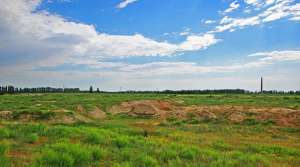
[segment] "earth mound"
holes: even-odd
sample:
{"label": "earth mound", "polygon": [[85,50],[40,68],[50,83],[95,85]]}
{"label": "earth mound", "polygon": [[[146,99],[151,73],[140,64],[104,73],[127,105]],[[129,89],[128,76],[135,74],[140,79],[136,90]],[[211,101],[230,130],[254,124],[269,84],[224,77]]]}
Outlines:
{"label": "earth mound", "polygon": [[246,116],[247,115],[241,112],[236,112],[232,114],[227,118],[231,121],[243,121]]}
{"label": "earth mound", "polygon": [[131,111],[131,115],[142,116],[152,116],[158,113],[158,109],[154,107],[154,106],[150,104],[145,104],[141,103],[133,107]]}
{"label": "earth mound", "polygon": [[204,110],[201,110],[197,112],[196,113],[196,117],[200,119],[200,120],[206,118],[216,118],[216,115],[212,113],[207,110],[203,109]]}

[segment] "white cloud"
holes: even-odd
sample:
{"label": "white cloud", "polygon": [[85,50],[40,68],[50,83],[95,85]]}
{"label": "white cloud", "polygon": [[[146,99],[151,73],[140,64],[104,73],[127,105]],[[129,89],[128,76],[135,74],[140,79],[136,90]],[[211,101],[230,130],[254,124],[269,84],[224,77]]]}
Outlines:
{"label": "white cloud", "polygon": [[215,23],[217,21],[213,20],[208,20],[204,22],[207,24]]}
{"label": "white cloud", "polygon": [[257,53],[249,55],[248,55],[249,57],[260,56],[268,56],[258,60],[262,62],[266,62],[283,61],[300,60],[300,51],[274,51],[272,52],[267,52]]}
{"label": "white cloud", "polygon": [[294,17],[289,19],[289,20],[293,20],[298,21],[300,20],[300,16],[296,17]]}
{"label": "white cloud", "polygon": [[[234,31],[231,29],[236,28],[244,28],[245,26],[261,24],[265,22],[268,22],[276,20],[290,16],[294,16],[292,18],[288,18],[288,20],[292,20],[296,21],[299,20],[300,14],[300,3],[295,4],[293,5],[289,5],[294,1],[292,0],[278,0],[275,5],[273,1],[247,0],[245,0],[246,3],[255,5],[255,6],[265,7],[262,5],[268,6],[274,4],[273,6],[271,6],[261,13],[256,16],[254,16],[247,18],[228,18],[228,16],[226,16],[221,20],[220,24],[226,24],[224,25],[220,25],[216,26],[214,30],[207,33],[220,32],[222,32],[226,30],[229,30]],[[246,7],[246,10],[244,10],[244,13],[250,12]],[[254,10],[260,10],[260,8],[258,7]]]}
{"label": "white cloud", "polygon": [[140,34],[136,34],[131,36],[102,34],[96,31],[94,26],[80,23],[71,22],[62,18],[58,15],[51,14],[46,11],[36,11],[37,7],[42,4],[43,0],[3,0],[0,6],[0,29],[1,33],[0,46],[0,54],[1,58],[6,56],[6,61],[1,61],[0,64],[4,65],[31,63],[35,66],[41,65],[46,66],[51,66],[58,65],[62,63],[74,63],[82,58],[95,60],[119,57],[142,56],[169,56],[179,51],[192,51],[200,49],[206,49],[210,44],[211,46],[221,40],[215,39],[213,35],[203,35],[199,36],[195,35],[187,36],[186,40],[178,44],[171,44],[167,42],[158,42],[152,39],[147,38]]}
{"label": "white cloud", "polygon": [[260,0],[243,0],[248,4],[257,5],[258,4],[262,1]]}
{"label": "white cloud", "polygon": [[226,9],[224,12],[224,13],[228,13],[233,11],[233,10],[238,8],[240,5],[241,4],[236,4],[238,1],[237,0],[235,1],[230,4],[230,8]]}
{"label": "white cloud", "polygon": [[206,49],[209,46],[215,44],[220,41],[222,40],[216,39],[215,39],[213,34],[205,34],[202,36],[196,36],[198,35],[188,36],[186,40],[186,41],[183,42],[178,45],[177,45],[179,50],[184,51],[193,51],[202,49]]}
{"label": "white cloud", "polygon": [[132,3],[138,0],[127,0],[123,2],[118,5],[117,8],[122,8],[126,7],[129,3]]}
{"label": "white cloud", "polygon": [[229,23],[223,26],[218,26],[215,28],[215,32],[222,32],[226,30],[236,28],[236,27],[243,28],[245,26],[251,25],[255,25],[260,23],[259,18],[260,17],[256,16],[244,19],[245,18],[238,19],[240,18],[228,18],[226,15],[221,21],[220,23],[222,24],[223,23]]}
{"label": "white cloud", "polygon": [[242,12],[244,13],[251,13],[251,10],[249,9],[247,9]]}
{"label": "white cloud", "polygon": [[271,5],[271,4],[275,3],[275,0],[267,0],[265,4],[265,6]]}

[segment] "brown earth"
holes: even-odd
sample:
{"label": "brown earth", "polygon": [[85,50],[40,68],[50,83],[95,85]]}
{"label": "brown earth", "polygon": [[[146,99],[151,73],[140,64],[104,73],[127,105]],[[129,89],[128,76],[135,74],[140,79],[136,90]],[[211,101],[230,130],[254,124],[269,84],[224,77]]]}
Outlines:
{"label": "brown earth", "polygon": [[[188,113],[193,112],[197,118],[202,119],[206,117],[212,118],[216,118],[218,116],[227,117],[231,122],[238,121],[243,121],[247,117],[253,117],[261,121],[265,121],[269,119],[273,119],[280,126],[289,126],[300,127],[300,110],[295,110],[280,108],[249,107],[235,106],[197,106],[193,105],[187,106],[182,105],[178,106],[171,105],[171,99],[167,102],[160,100],[140,100],[138,101],[123,102],[119,105],[115,105],[111,107],[108,106],[106,109],[111,115],[122,113],[128,113],[132,116],[152,116],[153,118],[165,120],[170,116],[175,116],[177,120],[184,118],[189,119]],[[68,123],[72,123],[78,121],[82,121],[89,122],[94,121],[89,118],[100,119],[106,118],[106,113],[95,106],[93,107],[92,111],[88,111],[80,105],[77,107],[77,111],[73,115],[69,114],[57,114],[53,116],[50,116],[50,120],[46,120],[45,123],[53,123],[57,122]],[[20,114],[20,120],[26,122],[34,122],[36,116],[27,114]],[[0,111],[0,117],[4,119],[11,119],[12,115],[12,111]],[[54,112],[68,112],[68,110],[63,109],[59,109]],[[82,113],[87,114],[90,118],[83,116],[76,113]],[[179,100],[173,102],[178,103],[184,103]]]}
{"label": "brown earth", "polygon": [[[198,119],[202,119],[206,117],[215,118],[218,116],[222,116],[224,117],[229,115],[228,119],[232,122],[235,121],[243,121],[247,117],[252,117],[242,112],[251,113],[256,113],[253,117],[261,121],[265,121],[269,119],[274,119],[276,123],[280,126],[300,126],[299,122],[297,122],[297,119],[300,119],[300,110],[295,110],[280,108],[249,107],[235,106],[197,106],[193,105],[187,106],[174,106],[167,102],[159,100],[141,100],[137,101],[125,102],[120,105],[116,105],[106,110],[112,114],[130,112],[129,116],[130,115],[134,116],[143,115],[153,116],[154,118],[166,120],[169,116],[175,116],[177,120],[183,118],[188,119],[188,112],[193,111]],[[140,112],[137,110],[141,108]],[[171,110],[167,111],[170,107]],[[141,106],[137,108],[136,106]],[[232,114],[232,112],[236,112]]]}
{"label": "brown earth", "polygon": [[212,113],[207,110],[204,109],[196,112],[196,117],[201,120],[201,119],[208,118],[216,118],[216,115]]}
{"label": "brown earth", "polygon": [[243,121],[246,116],[247,115],[241,112],[236,112],[232,114],[227,118],[231,121]]}

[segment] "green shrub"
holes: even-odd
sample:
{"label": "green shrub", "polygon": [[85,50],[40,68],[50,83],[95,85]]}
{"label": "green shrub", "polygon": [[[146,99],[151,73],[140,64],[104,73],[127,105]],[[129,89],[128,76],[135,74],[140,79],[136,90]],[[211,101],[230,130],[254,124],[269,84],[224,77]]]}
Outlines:
{"label": "green shrub", "polygon": [[129,161],[133,155],[131,150],[126,149],[122,151],[121,156],[124,161]]}
{"label": "green shrub", "polygon": [[6,141],[2,141],[1,143],[0,141],[0,156],[4,156],[9,150],[10,146],[7,142],[6,144]]}
{"label": "green shrub", "polygon": [[260,123],[259,122],[256,118],[248,117],[244,119],[244,124],[248,126],[256,125]]}
{"label": "green shrub", "polygon": [[166,157],[169,159],[175,159],[177,156],[177,152],[175,151],[169,150],[168,152],[167,150]]}
{"label": "green shrub", "polygon": [[87,136],[86,140],[88,143],[97,144],[101,144],[103,140],[103,138],[104,137],[100,136],[101,135],[95,132],[92,132],[91,134]]}
{"label": "green shrub", "polygon": [[271,136],[272,138],[277,139],[289,139],[289,137],[281,135],[275,134]]}
{"label": "green shrub", "polygon": [[186,159],[192,160],[195,156],[195,152],[189,147],[188,148],[184,148],[184,149],[180,151],[179,156]]}
{"label": "green shrub", "polygon": [[288,97],[283,97],[283,99],[287,100],[291,99]]}
{"label": "green shrub", "polygon": [[165,127],[169,126],[169,124],[163,121],[164,122],[161,122],[160,121],[159,126]]}
{"label": "green shrub", "polygon": [[265,126],[269,126],[276,125],[276,123],[274,119],[269,119],[269,120],[261,122],[261,125]]}
{"label": "green shrub", "polygon": [[236,121],[238,120],[234,121],[234,124],[237,125],[241,125],[241,121]]}
{"label": "green shrub", "polygon": [[199,119],[194,117],[194,119],[193,117],[190,121],[190,124],[199,124],[201,121]]}
{"label": "green shrub", "polygon": [[96,160],[104,159],[106,155],[106,151],[102,149],[98,146],[94,146],[93,148],[92,146],[92,151],[93,159]]}
{"label": "green shrub", "polygon": [[214,124],[226,124],[229,122],[221,116],[218,116],[218,117],[214,119]]}
{"label": "green shrub", "polygon": [[33,143],[38,141],[39,139],[39,137],[37,133],[33,133],[29,135],[26,141],[29,143]]}
{"label": "green shrub", "polygon": [[139,155],[135,160],[135,165],[141,167],[153,167],[157,166],[158,163],[156,162],[158,161],[153,158],[147,155],[141,154],[143,155]]}
{"label": "green shrub", "polygon": [[279,131],[284,132],[293,133],[300,134],[300,128],[286,127],[288,128],[278,128]]}
{"label": "green shrub", "polygon": [[117,146],[119,148],[125,147],[125,146],[130,143],[128,141],[125,137],[121,136],[119,137],[118,137],[113,140],[114,142]]}
{"label": "green shrub", "polygon": [[213,118],[207,117],[206,117],[199,122],[204,123],[208,123],[213,121]]}
{"label": "green shrub", "polygon": [[178,126],[182,125],[184,123],[180,120],[176,121],[173,123],[173,125]]}
{"label": "green shrub", "polygon": [[215,149],[221,150],[222,151],[226,151],[231,150],[234,148],[232,146],[228,145],[222,140],[217,140],[213,142],[212,143],[212,147]]}
{"label": "green shrub", "polygon": [[176,117],[174,116],[170,116],[166,119],[169,121],[171,121],[171,122],[176,120]]}
{"label": "green shrub", "polygon": [[7,128],[0,128],[0,138],[8,138],[10,135],[9,130],[8,132]]}
{"label": "green shrub", "polygon": [[0,156],[0,161],[1,167],[12,167],[11,162],[9,158],[10,157],[4,156]]}
{"label": "green shrub", "polygon": [[74,157],[74,165],[86,165],[92,158],[92,153],[89,149],[84,146],[79,144],[63,143],[58,143],[54,145],[52,145],[52,149],[56,152],[61,153],[66,153],[72,157],[73,159]]}
{"label": "green shrub", "polygon": [[35,158],[37,159],[35,159],[37,165],[42,166],[59,166],[72,167],[74,164],[75,159],[69,154],[65,152],[61,152],[55,151],[52,149],[48,149],[50,148],[43,150],[43,155]]}

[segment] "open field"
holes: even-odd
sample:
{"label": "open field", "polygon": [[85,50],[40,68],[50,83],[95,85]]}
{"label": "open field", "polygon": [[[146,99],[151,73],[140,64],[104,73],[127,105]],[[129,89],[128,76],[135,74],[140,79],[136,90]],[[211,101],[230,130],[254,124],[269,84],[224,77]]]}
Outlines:
{"label": "open field", "polygon": [[176,95],[154,94],[108,94],[86,93],[66,94],[60,93],[58,94],[17,94],[0,96],[0,165],[5,166],[300,166],[300,95]]}

